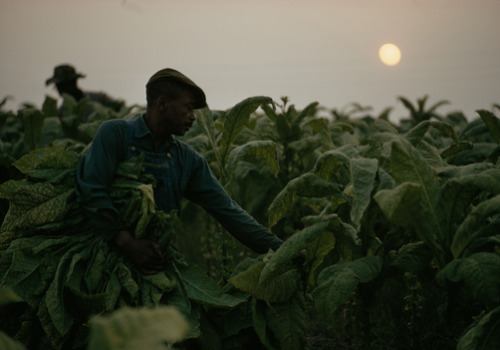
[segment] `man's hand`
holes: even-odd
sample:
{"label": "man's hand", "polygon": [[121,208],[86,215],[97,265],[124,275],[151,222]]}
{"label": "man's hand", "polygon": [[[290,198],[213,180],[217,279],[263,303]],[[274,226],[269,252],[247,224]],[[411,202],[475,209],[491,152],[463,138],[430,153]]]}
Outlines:
{"label": "man's hand", "polygon": [[114,237],[114,241],[118,247],[129,260],[139,269],[141,273],[148,275],[157,273],[163,270],[165,260],[161,252],[159,244],[150,240],[144,239],[136,239],[127,231],[122,230]]}

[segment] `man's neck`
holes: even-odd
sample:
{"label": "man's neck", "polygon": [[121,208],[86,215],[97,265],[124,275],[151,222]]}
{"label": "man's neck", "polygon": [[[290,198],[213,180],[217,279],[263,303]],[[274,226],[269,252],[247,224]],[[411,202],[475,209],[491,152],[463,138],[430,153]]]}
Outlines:
{"label": "man's neck", "polygon": [[168,142],[172,140],[172,135],[164,135],[160,136],[156,131],[155,133],[155,128],[151,124],[150,119],[148,115],[148,111],[144,116],[144,120],[152,136],[153,140],[153,147],[154,151],[158,151],[165,143],[166,142]]}

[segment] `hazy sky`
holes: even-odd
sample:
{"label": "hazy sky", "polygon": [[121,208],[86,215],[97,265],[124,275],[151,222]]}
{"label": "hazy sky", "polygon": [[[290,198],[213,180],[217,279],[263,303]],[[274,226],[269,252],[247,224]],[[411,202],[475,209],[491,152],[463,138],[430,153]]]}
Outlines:
{"label": "hazy sky", "polygon": [[[8,95],[15,97],[7,107],[15,109],[23,102],[32,102],[40,107],[46,94],[57,97],[55,90],[44,85],[45,80],[51,76],[55,65],[69,62],[87,77],[80,80],[80,87],[95,91],[100,90],[131,103],[145,104],[144,85],[148,78],[159,69],[169,67],[177,69],[190,77],[205,90],[210,108],[226,109],[250,96],[267,95],[277,100],[286,95],[299,110],[315,100],[328,109],[341,109],[353,101],[372,108],[375,114],[390,106],[395,107],[391,119],[407,115],[397,97],[402,96],[414,101],[428,94],[430,105],[441,100],[449,100],[452,104],[437,111],[444,112],[461,110],[471,119],[476,118],[475,109],[490,109],[493,103],[500,103],[500,0],[184,0],[0,0],[0,99]],[[378,58],[378,48],[387,41],[398,45],[402,53],[401,63],[393,67],[383,65]]]}

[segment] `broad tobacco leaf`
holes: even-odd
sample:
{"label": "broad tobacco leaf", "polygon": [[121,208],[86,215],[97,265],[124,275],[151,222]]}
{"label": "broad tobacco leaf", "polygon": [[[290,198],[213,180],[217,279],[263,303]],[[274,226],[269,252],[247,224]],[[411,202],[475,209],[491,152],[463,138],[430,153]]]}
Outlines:
{"label": "broad tobacco leaf", "polygon": [[308,244],[306,249],[307,255],[307,260],[311,260],[308,281],[308,287],[313,287],[315,281],[316,271],[323,263],[325,257],[335,248],[337,240],[333,233],[328,231],[323,231],[325,232]]}
{"label": "broad tobacco leaf", "polygon": [[230,152],[227,168],[228,173],[233,173],[234,169],[237,165],[238,162],[243,161],[249,162],[253,165],[257,167],[265,165],[269,166],[274,170],[274,174],[277,175],[279,168],[279,164],[277,152],[277,146],[274,142],[266,140],[259,140],[257,141],[251,141],[235,148]]}
{"label": "broad tobacco leaf", "polygon": [[313,290],[312,295],[314,299],[314,303],[317,311],[328,316],[332,315],[337,309],[341,305],[349,298],[356,289],[359,283],[365,283],[375,278],[380,274],[382,267],[382,259],[374,256],[368,256],[349,262],[343,262],[331,265],[322,270],[318,278],[318,286]]}
{"label": "broad tobacco leaf", "polygon": [[27,146],[29,150],[34,150],[38,145],[40,141],[45,116],[40,110],[31,108],[21,109],[19,112],[19,116],[23,124],[24,128],[24,141]]}
{"label": "broad tobacco leaf", "polygon": [[437,280],[443,284],[448,280],[455,282],[463,281],[476,300],[490,307],[497,305],[500,301],[498,291],[500,287],[500,256],[493,253],[482,252],[473,254],[467,257],[453,260],[437,274]]}
{"label": "broad tobacco leaf", "polygon": [[475,326],[471,328],[462,336],[457,345],[457,350],[500,349],[500,332],[498,332],[500,325],[500,305],[481,318]]}
{"label": "broad tobacco leaf", "polygon": [[475,234],[483,227],[489,217],[496,215],[500,212],[500,195],[481,202],[475,207],[474,207],[464,221],[460,224],[452,241],[451,250],[455,258],[458,257],[469,242],[473,239]]}
{"label": "broad tobacco leaf", "polygon": [[391,189],[379,190],[374,196],[375,201],[377,202],[385,216],[394,223],[403,227],[411,227],[417,224],[416,213],[418,213],[420,206],[420,198],[422,191],[421,185],[414,183],[408,182]]}
{"label": "broad tobacco leaf", "polygon": [[448,246],[451,245],[451,250],[456,258],[470,242],[483,225],[481,220],[487,217],[488,213],[494,214],[496,209],[495,200],[489,198],[488,203],[480,203],[478,208],[474,208],[469,214],[470,205],[474,200],[480,196],[500,195],[500,169],[485,169],[479,168],[475,170],[468,167],[459,167],[464,168],[462,172],[455,173],[455,177],[453,177],[443,184],[439,201],[439,205],[442,209],[443,214],[441,219],[448,236]]}
{"label": "broad tobacco leaf", "polygon": [[229,294],[224,293],[214,280],[207,276],[205,271],[194,265],[183,266],[177,263],[176,268],[181,278],[182,283],[190,299],[207,306],[214,307],[234,307],[245,301],[245,300]]}
{"label": "broad tobacco leaf", "polygon": [[40,169],[63,169],[74,168],[77,166],[80,156],[78,153],[60,148],[49,147],[47,148],[39,148],[25,155],[15,162],[13,165],[23,173],[25,174],[31,170]]}
{"label": "broad tobacco leaf", "polygon": [[[123,305],[142,305],[153,306],[166,302],[176,305],[186,316],[193,327],[193,334],[199,333],[196,310],[191,303],[198,301],[206,306],[235,306],[243,300],[223,293],[204,273],[187,270],[185,279],[181,279],[173,265],[181,260],[172,249],[165,251],[170,260],[165,273],[145,278],[121,257],[84,218],[84,212],[76,206],[74,198],[75,177],[73,173],[66,182],[56,183],[41,180],[43,176],[34,181],[30,178],[16,181],[12,180],[0,185],[0,195],[10,201],[10,208],[0,235],[3,249],[0,267],[1,284],[7,284],[27,302],[35,307],[35,312],[51,344],[56,348],[61,347],[70,330],[89,315],[111,311]],[[122,213],[138,213],[126,217],[127,224],[145,237],[155,239],[164,248],[168,248],[175,221],[168,214],[155,212],[151,184],[152,178],[141,173],[142,166],[139,160],[132,159],[119,166],[116,173],[118,177],[111,189],[111,197]],[[18,161],[17,166],[24,172],[32,174],[44,171],[53,171],[65,174],[76,166],[79,158],[72,153],[53,148],[36,150]],[[68,308],[67,297],[71,300],[72,308]],[[50,235],[42,236],[48,231]]]}
{"label": "broad tobacco leaf", "polygon": [[209,144],[212,151],[215,151],[217,148],[216,144],[215,129],[213,117],[212,112],[209,108],[205,108],[196,110],[196,117],[197,115],[196,123],[200,126],[203,131],[203,133],[208,139]]}
{"label": "broad tobacco leaf", "polygon": [[221,152],[221,160],[225,163],[229,154],[231,147],[239,134],[243,130],[247,124],[250,116],[258,107],[264,104],[271,104],[272,100],[270,97],[256,96],[244,100],[232,107],[223,118],[224,126],[219,143]]}
{"label": "broad tobacco leaf", "polygon": [[427,246],[424,242],[420,241],[419,242],[409,243],[402,246],[397,252],[393,251],[389,253],[392,261],[390,265],[399,269],[404,272],[418,272],[422,271],[428,267],[432,259],[432,254]]}
{"label": "broad tobacco leaf", "polygon": [[111,350],[128,349],[173,349],[173,345],[182,341],[188,336],[190,326],[182,314],[174,306],[158,306],[154,308],[136,308],[124,307],[108,316],[97,316],[90,320],[90,326],[89,349]]}
{"label": "broad tobacco leaf", "polygon": [[320,177],[326,180],[335,179],[335,181],[340,183],[345,184],[349,183],[350,179],[349,173],[350,159],[346,154],[337,149],[335,150],[327,151],[318,159],[314,167],[313,172]]}
{"label": "broad tobacco leaf", "polygon": [[266,283],[278,277],[282,272],[282,266],[288,266],[302,249],[306,249],[308,244],[312,242],[324,233],[329,225],[329,221],[321,221],[313,225],[307,227],[302,230],[297,232],[284,242],[282,246],[272,255],[262,271],[259,281],[260,285]]}
{"label": "broad tobacco leaf", "polygon": [[148,225],[156,211],[155,208],[154,192],[152,184],[140,184],[137,188],[141,193],[140,197],[142,198],[141,205],[141,211],[140,209],[141,216],[136,226],[135,231],[136,237],[143,237],[147,232]]}
{"label": "broad tobacco leaf", "polygon": [[[297,268],[293,263],[293,259],[297,256],[300,251],[304,249],[311,253],[311,257],[307,256],[311,261],[312,270],[310,273],[311,277],[315,269],[320,265],[324,258],[334,247],[335,240],[332,233],[326,230],[329,225],[328,221],[324,220],[297,232],[284,242],[283,244],[275,253],[271,252],[267,254],[263,261],[255,261],[243,271],[232,277],[229,282],[239,289],[249,293],[256,298],[271,303],[276,303],[289,301],[297,291],[299,286],[300,274]],[[326,243],[322,247],[318,247],[318,243]]]}
{"label": "broad tobacco leaf", "polygon": [[275,198],[268,208],[269,217],[268,219],[270,228],[273,226],[290,211],[299,197],[323,197],[340,192],[337,186],[312,173],[306,173],[290,181],[285,187]]}
{"label": "broad tobacco leaf", "polygon": [[[440,186],[434,169],[425,162],[414,147],[406,141],[402,140],[392,142],[390,163],[391,173],[396,182],[396,188],[393,192],[381,191],[374,196],[384,213],[389,214],[388,218],[399,225],[413,228],[421,240],[430,246],[439,266],[444,266],[445,260],[443,246],[447,239],[447,235],[442,226],[443,208],[439,207]],[[398,201],[391,204],[389,199],[391,195]],[[403,201],[409,201],[408,205]]]}
{"label": "broad tobacco leaf", "polygon": [[272,304],[272,308],[266,308],[266,315],[268,327],[273,333],[278,342],[278,349],[297,350],[301,350],[307,348],[307,337],[306,316],[304,310],[304,303],[303,296],[301,297],[299,293],[287,303]]}
{"label": "broad tobacco leaf", "polygon": [[2,331],[0,331],[0,348],[3,350],[26,350],[26,349],[23,344],[11,338],[6,334]]}
{"label": "broad tobacco leaf", "polygon": [[31,183],[24,181],[17,181],[11,180],[0,185],[0,197],[9,199],[10,203],[9,211],[4,219],[1,231],[14,231],[31,230],[36,227],[56,222],[63,220],[69,209],[68,201],[74,194],[74,190],[72,189],[62,191],[48,182],[36,183]]}
{"label": "broad tobacco leaf", "polygon": [[228,282],[237,288],[252,295],[254,298],[265,301],[268,303],[274,303],[287,302],[297,291],[300,275],[296,268],[288,264],[284,264],[279,267],[275,279],[265,281],[260,284],[260,278],[262,271],[266,265],[265,261],[256,260],[245,270],[230,278]]}
{"label": "broad tobacco leaf", "polygon": [[353,158],[350,162],[350,167],[353,189],[354,187],[354,194],[351,211],[351,219],[353,226],[359,229],[364,212],[368,207],[371,201],[371,194],[373,189],[378,168],[378,162],[376,159],[360,158]]}
{"label": "broad tobacco leaf", "polygon": [[500,142],[500,121],[498,117],[497,117],[491,112],[487,110],[478,110],[477,112],[480,116],[483,121],[486,125],[492,136],[498,145]]}

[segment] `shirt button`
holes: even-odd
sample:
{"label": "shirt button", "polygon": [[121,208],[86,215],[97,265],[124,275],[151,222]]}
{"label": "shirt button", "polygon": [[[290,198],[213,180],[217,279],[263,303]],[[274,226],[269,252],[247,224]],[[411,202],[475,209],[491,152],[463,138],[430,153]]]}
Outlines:
{"label": "shirt button", "polygon": [[135,151],[136,149],[136,147],[134,146],[132,146],[130,147],[131,151]]}
{"label": "shirt button", "polygon": [[167,152],[166,156],[168,157],[166,158],[171,158],[171,156],[172,156],[170,152]]}

